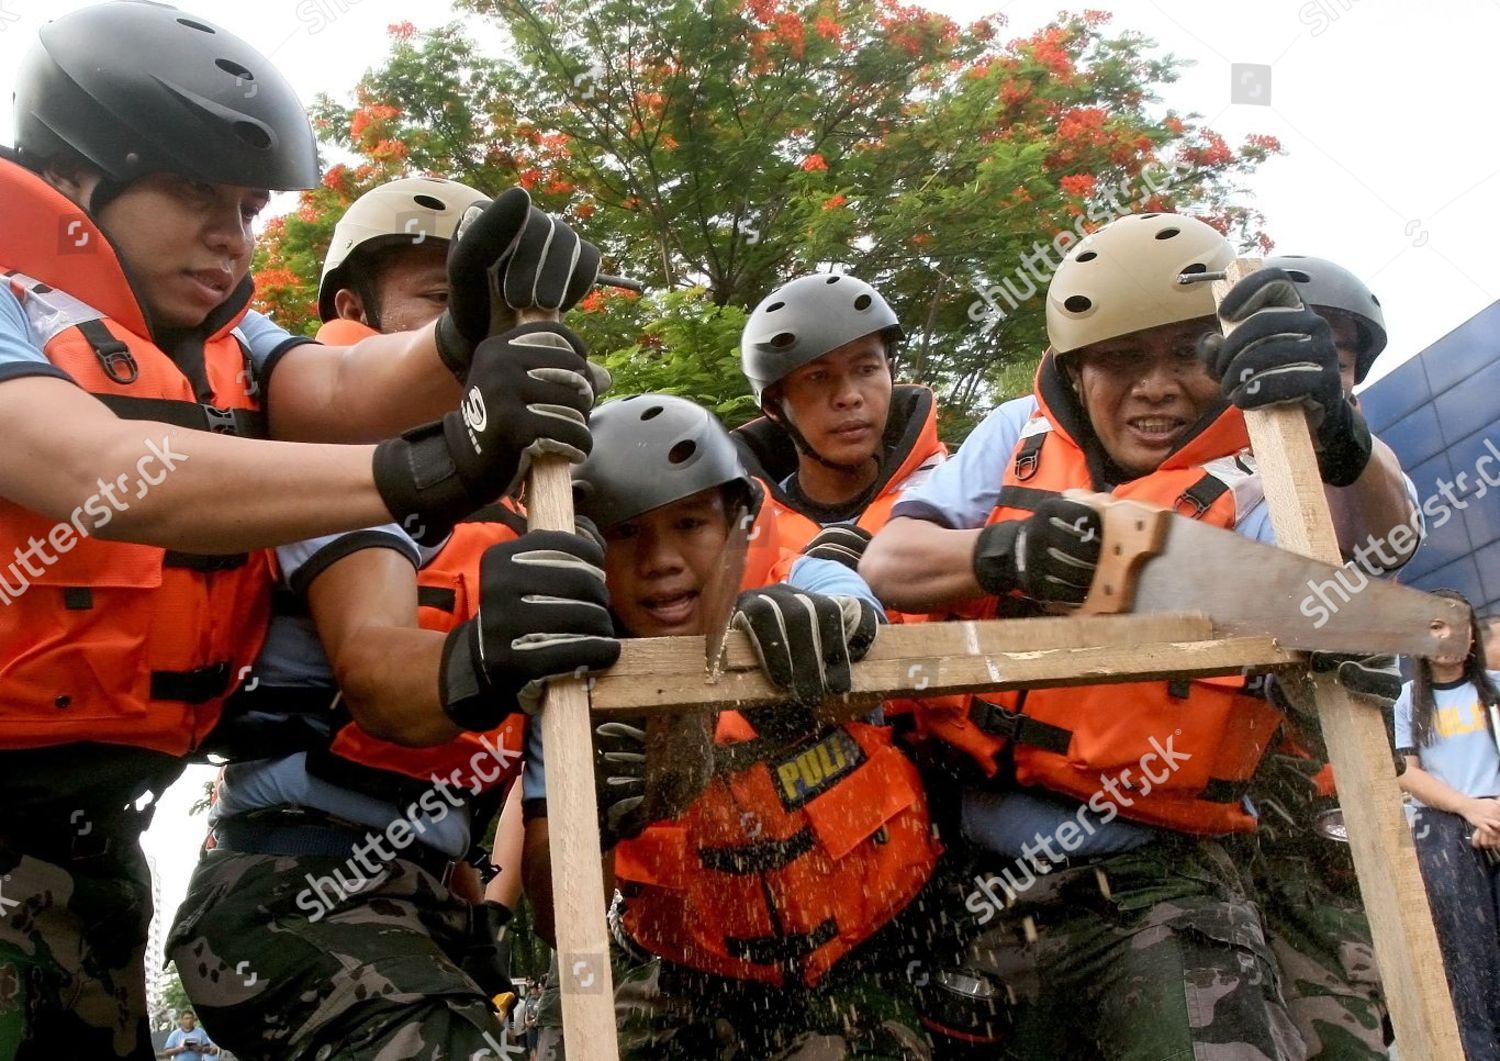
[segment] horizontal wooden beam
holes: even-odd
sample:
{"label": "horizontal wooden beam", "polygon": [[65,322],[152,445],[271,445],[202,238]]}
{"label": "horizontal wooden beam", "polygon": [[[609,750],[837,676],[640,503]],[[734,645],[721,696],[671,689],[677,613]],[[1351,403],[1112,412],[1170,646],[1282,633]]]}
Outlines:
{"label": "horizontal wooden beam", "polygon": [[[1065,617],[884,626],[864,660],[853,667],[853,692],[824,704],[829,717],[841,717],[885,699],[950,693],[1228,674],[1287,666],[1301,662],[1303,656],[1283,649],[1270,637],[1216,638],[1211,620],[1198,614],[1137,616]],[[687,637],[626,640],[618,664],[595,678],[590,699],[595,712],[674,713],[709,708],[754,707],[786,698],[762,674],[746,636],[735,631],[728,640],[726,671],[715,684],[708,683],[701,638]]]}

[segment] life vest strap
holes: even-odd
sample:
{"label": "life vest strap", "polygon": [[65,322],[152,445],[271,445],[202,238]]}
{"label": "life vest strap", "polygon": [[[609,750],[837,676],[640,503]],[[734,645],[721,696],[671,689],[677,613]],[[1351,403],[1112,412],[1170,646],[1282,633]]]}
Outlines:
{"label": "life vest strap", "polygon": [[697,853],[702,865],[707,869],[730,875],[752,875],[781,869],[813,850],[817,841],[811,827],[805,827],[789,837],[779,840],[766,840],[753,843],[728,847],[702,847]]}
{"label": "life vest strap", "polygon": [[158,421],[185,428],[258,439],[266,438],[269,434],[267,417],[263,411],[237,408],[224,409],[193,401],[155,398],[141,398],[110,394],[94,394],[96,398],[122,419]]}
{"label": "life vest strap", "polygon": [[1041,449],[1051,431],[1038,431],[1025,437],[1015,453],[1014,470],[1016,479],[1023,481],[1030,479],[1038,470]]}
{"label": "life vest strap", "polygon": [[181,701],[191,704],[199,704],[219,697],[227,691],[233,674],[232,664],[226,660],[188,671],[152,671],[151,676],[150,697],[154,700]]}
{"label": "life vest strap", "polygon": [[725,944],[727,952],[741,960],[757,964],[795,964],[838,936],[838,925],[834,918],[828,918],[810,932],[747,938],[726,937]]}
{"label": "life vest strap", "polygon": [[450,614],[454,613],[457,605],[457,596],[456,591],[446,588],[432,586],[418,585],[418,606],[432,608]]}
{"label": "life vest strap", "polygon": [[1060,496],[1055,491],[1007,485],[1001,488],[996,503],[996,508],[1010,508],[1034,512],[1044,501]]}
{"label": "life vest strap", "polygon": [[1059,754],[1067,754],[1072,737],[1072,731],[1014,712],[976,696],[972,701],[969,716],[971,722],[982,731],[990,735],[1003,737],[1014,743],[1029,745]]}
{"label": "life vest strap", "polygon": [[82,320],[77,325],[78,330],[93,351],[107,377],[116,383],[126,385],[134,383],[139,378],[139,367],[130,351],[129,346],[109,332],[100,319]]}
{"label": "life vest strap", "polygon": [[203,554],[168,550],[163,557],[163,566],[173,568],[183,568],[201,572],[210,572],[234,570],[244,566],[249,560],[249,553],[223,554]]}
{"label": "life vest strap", "polygon": [[1208,511],[1217,499],[1230,490],[1230,485],[1218,476],[1208,473],[1184,490],[1175,503],[1177,510],[1190,518],[1199,518]]}

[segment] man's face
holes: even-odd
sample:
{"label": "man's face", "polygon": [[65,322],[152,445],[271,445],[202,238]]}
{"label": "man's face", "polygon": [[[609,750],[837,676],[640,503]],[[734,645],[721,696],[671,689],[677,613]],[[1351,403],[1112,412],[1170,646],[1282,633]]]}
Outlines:
{"label": "man's face", "polygon": [[857,466],[876,456],[886,425],[893,385],[885,350],[885,342],[879,333],[872,333],[850,342],[791,372],[780,384],[781,410],[816,453],[834,464]]}
{"label": "man's face", "polygon": [[730,529],[722,489],[713,487],[606,529],[605,572],[612,608],[631,635],[641,637],[701,634],[700,593],[717,567]]}
{"label": "man's face", "polygon": [[195,1029],[195,1018],[193,1014],[189,1013],[182,1013],[179,1018],[179,1025],[183,1031],[191,1031]]}
{"label": "man's face", "polygon": [[353,289],[342,290],[335,295],[335,306],[341,316],[375,326],[385,333],[415,330],[435,320],[447,306],[450,286],[446,270],[447,242],[425,242],[421,245],[399,246],[381,252],[372,286],[376,300],[376,307],[363,307]]}
{"label": "man's face", "polygon": [[[249,271],[254,242],[251,224],[270,198],[267,190],[205,183],[167,174],[153,174],[138,179],[103,208],[96,221],[115,244],[153,320],[159,326],[179,328],[197,327],[226,299]],[[99,179],[93,176],[81,179],[82,201],[86,203]]]}
{"label": "man's face", "polygon": [[1360,342],[1359,330],[1353,321],[1345,315],[1331,313],[1324,316],[1329,323],[1334,343],[1338,354],[1340,375],[1344,396],[1352,397],[1355,384],[1355,373],[1357,361],[1356,352]]}
{"label": "man's face", "polygon": [[1196,353],[1197,338],[1215,326],[1207,319],[1160,327],[1098,343],[1067,355],[1065,365],[1084,410],[1107,455],[1126,473],[1139,477],[1156,469],[1194,423],[1220,400],[1220,386],[1208,375]]}

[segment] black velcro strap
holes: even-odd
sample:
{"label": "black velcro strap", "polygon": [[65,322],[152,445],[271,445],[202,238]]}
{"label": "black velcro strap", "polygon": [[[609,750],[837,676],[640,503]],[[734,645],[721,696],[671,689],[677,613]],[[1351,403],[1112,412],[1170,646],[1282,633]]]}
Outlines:
{"label": "black velcro strap", "polygon": [[456,608],[456,591],[439,587],[419,585],[417,590],[419,607],[429,607],[450,614],[454,613]]}
{"label": "black velcro strap", "polygon": [[1176,510],[1190,518],[1201,518],[1218,499],[1231,488],[1220,478],[1210,474],[1206,475],[1184,490],[1175,503]]}
{"label": "black velcro strap", "polygon": [[496,523],[506,526],[519,536],[527,531],[526,519],[506,505],[496,502],[482,507],[465,518],[461,523]]}
{"label": "black velcro strap", "polygon": [[64,606],[66,610],[90,610],[93,606],[92,590],[87,587],[65,587],[63,591],[64,599]]}
{"label": "black velcro strap", "polygon": [[169,550],[164,555],[163,563],[165,567],[188,569],[203,572],[225,571],[237,569],[245,565],[249,559],[249,553],[226,554],[222,555],[192,553]]}
{"label": "black velcro strap", "polygon": [[1049,499],[1059,496],[1057,492],[1024,487],[1004,486],[999,492],[996,504],[1001,508],[1013,508],[1028,511],[1035,511],[1041,503]]}
{"label": "black velcro strap", "polygon": [[158,421],[187,429],[229,434],[247,438],[266,438],[269,434],[267,417],[262,411],[243,409],[223,409],[193,401],[167,399],[125,397],[117,395],[95,394],[96,398],[122,419]]}
{"label": "black velcro strap", "polygon": [[1191,679],[1180,678],[1167,681],[1167,690],[1170,697],[1180,700],[1188,699],[1192,690]]}
{"label": "black velcro strap", "polygon": [[985,733],[1006,738],[1014,743],[1027,745],[1059,754],[1067,754],[1073,732],[1009,710],[975,696],[969,715],[970,721]]}
{"label": "black velcro strap", "polygon": [[838,928],[834,919],[830,918],[819,924],[811,933],[749,938],[725,937],[726,950],[734,957],[756,964],[780,964],[797,962],[838,936]]}
{"label": "black velcro strap", "polygon": [[747,875],[781,869],[813,849],[815,836],[808,826],[784,840],[769,840],[730,847],[701,847],[698,853],[702,866],[713,871],[733,875]]}
{"label": "black velcro strap", "polygon": [[1239,802],[1248,790],[1248,782],[1235,782],[1212,778],[1208,780],[1198,798],[1204,801],[1228,804]]}
{"label": "black velcro strap", "polygon": [[128,345],[110,333],[100,320],[95,319],[78,323],[78,329],[95,354],[105,374],[117,384],[127,385],[135,382],[139,375],[138,365],[130,351]]}
{"label": "black velcro strap", "polygon": [[151,676],[151,687],[150,696],[154,700],[181,701],[192,704],[202,703],[221,695],[228,689],[232,674],[232,665],[227,661],[188,671],[152,671]]}
{"label": "black velcro strap", "polygon": [[1016,478],[1022,481],[1029,480],[1038,470],[1041,450],[1050,432],[1042,431],[1025,437],[1015,454],[1014,471]]}

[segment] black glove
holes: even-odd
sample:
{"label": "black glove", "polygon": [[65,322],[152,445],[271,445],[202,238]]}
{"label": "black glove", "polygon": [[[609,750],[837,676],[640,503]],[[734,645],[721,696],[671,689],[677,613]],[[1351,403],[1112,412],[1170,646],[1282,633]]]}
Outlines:
{"label": "black glove", "polygon": [[1390,708],[1400,696],[1404,681],[1395,657],[1391,655],[1369,655],[1322,652],[1314,651],[1309,658],[1310,669],[1317,673],[1335,672],[1337,683],[1353,694],[1376,701],[1382,708]]}
{"label": "black glove", "polygon": [[517,710],[535,711],[539,704],[543,679],[608,668],[619,658],[620,646],[614,635],[603,571],[603,550],[587,537],[556,531],[531,531],[517,539],[489,547],[481,558],[479,614],[450,632],[445,642],[438,684],[443,709],[456,726],[476,732],[492,729]]}
{"label": "black glove", "polygon": [[469,207],[458,227],[448,255],[449,305],[437,322],[436,341],[440,357],[460,381],[466,377],[475,349],[491,333],[496,318],[521,310],[533,308],[565,312],[593,286],[601,264],[599,248],[579,238],[568,225],[532,206],[525,190],[511,187],[491,203]]}
{"label": "black glove", "polygon": [[1360,477],[1371,456],[1372,438],[1362,416],[1344,394],[1337,352],[1327,320],[1305,306],[1290,275],[1279,269],[1263,269],[1244,278],[1229,291],[1218,309],[1222,320],[1237,325],[1227,337],[1213,332],[1200,340],[1199,353],[1209,374],[1220,383],[1225,397],[1242,410],[1298,401],[1313,411],[1322,480],[1332,486],[1348,486]]}
{"label": "black glove", "polygon": [[740,594],[731,625],[747,632],[764,672],[773,684],[792,693],[794,702],[810,707],[821,703],[826,694],[847,693],[851,687],[851,663],[864,658],[884,617],[870,603],[853,596],[827,596],[795,588],[784,582]]}
{"label": "black glove", "polygon": [[862,528],[851,524],[837,524],[825,528],[813,537],[801,551],[804,556],[836,561],[853,570],[857,570],[859,562],[873,535]]}
{"label": "black glove", "polygon": [[602,381],[585,357],[583,341],[561,324],[535,323],[483,341],[476,353],[460,408],[435,421],[377,445],[374,458],[374,482],[396,521],[423,545],[437,544],[467,514],[509,492],[538,452],[560,453],[580,462],[592,446],[586,419]]}
{"label": "black glove", "polygon": [[596,725],[593,742],[596,790],[603,847],[607,850],[619,842],[639,835],[649,823],[645,816],[646,741],[644,729],[624,722],[612,721]]}
{"label": "black glove", "polygon": [[998,523],[985,528],[979,535],[972,564],[978,584],[988,593],[999,595],[1016,590],[1034,600],[1045,603],[1082,604],[1087,596],[1100,554],[1102,525],[1097,512],[1089,505],[1058,497],[1044,499],[1029,518]]}

